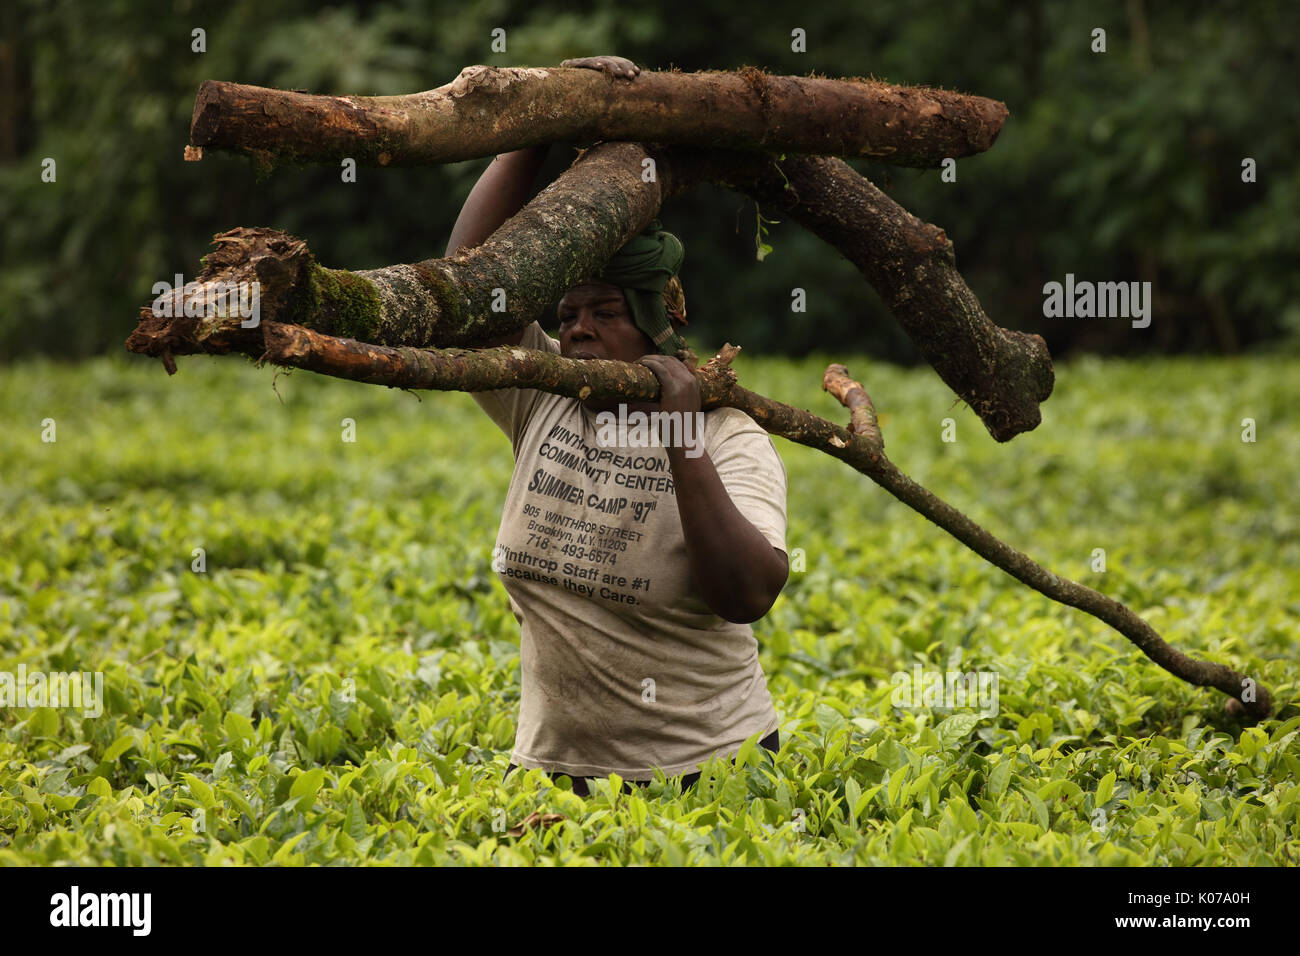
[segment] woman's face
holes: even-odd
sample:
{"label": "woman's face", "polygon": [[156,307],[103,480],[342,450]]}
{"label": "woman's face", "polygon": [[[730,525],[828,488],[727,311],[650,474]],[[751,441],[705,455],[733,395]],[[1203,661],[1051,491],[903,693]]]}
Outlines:
{"label": "woman's face", "polygon": [[560,321],[559,334],[562,356],[579,359],[609,359],[633,362],[656,351],[652,340],[636,326],[620,288],[609,284],[592,282],[577,285],[569,289],[559,303],[557,313]]}

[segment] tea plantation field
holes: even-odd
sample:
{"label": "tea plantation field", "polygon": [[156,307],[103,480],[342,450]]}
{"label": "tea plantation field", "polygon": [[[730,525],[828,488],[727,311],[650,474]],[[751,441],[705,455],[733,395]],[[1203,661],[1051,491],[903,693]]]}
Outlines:
{"label": "tea plantation field", "polygon": [[[0,376],[0,672],[103,672],[103,713],[51,707],[0,706],[0,864],[556,864],[1263,865],[1300,863],[1300,509],[1300,380],[1294,358],[1062,364],[1039,430],[998,446],[929,369],[903,370],[839,356],[868,387],[882,416],[887,451],[914,478],[1050,568],[1124,600],[1179,648],[1257,676],[1275,695],[1275,719],[1245,730],[1225,718],[1222,693],[1183,685],[1098,621],[1025,589],[841,463],[777,439],[790,479],[788,544],[806,559],[755,634],[782,725],[779,757],[748,744],[738,766],[716,760],[685,796],[671,779],[628,797],[612,781],[584,800],[535,772],[504,775],[519,709],[518,629],[489,560],[511,467],[509,444],[465,394],[416,394],[252,367],[238,358],[184,358],[174,379],[144,359],[8,366]],[[996,674],[998,713],[894,706],[891,675],[916,668]],[[748,387],[841,421],[847,416],[819,387],[826,359],[794,362],[741,356],[735,367]],[[534,813],[563,815],[546,827],[508,832]],[[1253,419],[1256,442],[1242,441],[1243,419]],[[355,422],[355,442],[342,441],[344,418]],[[940,440],[950,416],[957,441]]]}

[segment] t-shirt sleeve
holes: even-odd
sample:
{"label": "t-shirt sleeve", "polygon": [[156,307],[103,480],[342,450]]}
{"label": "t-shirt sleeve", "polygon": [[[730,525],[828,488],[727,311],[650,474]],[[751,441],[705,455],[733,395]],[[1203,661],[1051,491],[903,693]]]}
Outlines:
{"label": "t-shirt sleeve", "polygon": [[787,474],[771,436],[740,410],[727,409],[728,415],[719,424],[715,442],[707,443],[708,452],[721,481],[738,510],[776,548],[785,551]]}
{"label": "t-shirt sleeve", "polygon": [[[470,393],[474,400],[488,415],[510,440],[515,448],[539,399],[544,394],[535,389],[523,389],[515,388]],[[536,320],[525,329],[518,347],[560,353],[559,341],[547,335]]]}

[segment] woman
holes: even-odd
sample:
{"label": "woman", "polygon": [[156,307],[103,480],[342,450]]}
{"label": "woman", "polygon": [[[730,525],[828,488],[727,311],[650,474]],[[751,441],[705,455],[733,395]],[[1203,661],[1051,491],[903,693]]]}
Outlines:
{"label": "woman", "polygon": [[[641,362],[661,384],[660,402],[631,404],[621,414],[661,412],[704,423],[699,440],[646,448],[626,437],[612,446],[597,417],[618,406],[519,388],[474,394],[475,399],[512,441],[515,462],[493,560],[521,627],[522,686],[519,725],[511,764],[571,776],[576,794],[587,795],[586,779],[612,774],[646,784],[657,768],[692,785],[700,763],[714,755],[732,756],[747,737],[761,733],[763,747],[778,750],[777,720],[749,624],[769,611],[789,575],[784,541],[786,473],[769,435],[740,411],[724,407],[701,413],[697,378],[673,353],[686,345],[676,330],[685,324],[684,298],[677,275],[683,256],[681,242],[655,225],[622,248],[600,274],[567,290],[558,307],[559,339],[546,335],[538,324],[480,345],[515,344],[577,358]],[[448,243],[447,256],[479,244],[524,205],[547,150],[538,147],[498,156],[468,196]],[[619,57],[597,57],[563,64],[598,69],[632,83],[638,68]]]}

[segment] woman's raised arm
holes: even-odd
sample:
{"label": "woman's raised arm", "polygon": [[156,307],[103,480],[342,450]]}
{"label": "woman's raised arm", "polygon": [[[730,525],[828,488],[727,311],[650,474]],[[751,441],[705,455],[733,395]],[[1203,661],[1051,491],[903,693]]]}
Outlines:
{"label": "woman's raised arm", "polygon": [[[474,186],[463,205],[448,242],[445,255],[450,257],[462,250],[480,245],[500,226],[519,211],[528,200],[532,185],[550,147],[540,145],[496,156]],[[523,334],[522,329],[509,335],[481,342],[484,347],[519,344]]]}
{"label": "woman's raised arm", "polygon": [[[549,146],[538,146],[498,155],[479,178],[463,205],[448,242],[445,255],[451,257],[462,249],[472,248],[482,243],[498,228],[521,209],[528,200],[533,183],[548,154]],[[629,60],[613,55],[563,61],[562,66],[601,70],[610,76],[631,81],[639,72],[639,68]],[[507,336],[483,342],[482,346],[514,345],[519,343],[523,334],[522,330]]]}
{"label": "woman's raised arm", "polygon": [[498,155],[480,177],[464,203],[447,244],[446,255],[451,256],[463,249],[475,247],[483,242],[500,226],[521,209],[528,200],[532,185],[550,147],[538,146]]}

